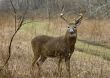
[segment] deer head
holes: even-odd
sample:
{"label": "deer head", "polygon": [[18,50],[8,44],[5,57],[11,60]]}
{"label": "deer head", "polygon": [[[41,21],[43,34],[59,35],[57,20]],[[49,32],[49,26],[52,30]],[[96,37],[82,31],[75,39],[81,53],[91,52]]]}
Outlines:
{"label": "deer head", "polygon": [[80,24],[82,20],[83,16],[83,14],[79,14],[79,18],[78,16],[72,23],[67,22],[69,21],[64,18],[64,14],[62,12],[60,15],[61,19],[62,19],[67,23],[68,27],[66,35],[68,35],[70,37],[76,37],[77,35],[77,28]]}

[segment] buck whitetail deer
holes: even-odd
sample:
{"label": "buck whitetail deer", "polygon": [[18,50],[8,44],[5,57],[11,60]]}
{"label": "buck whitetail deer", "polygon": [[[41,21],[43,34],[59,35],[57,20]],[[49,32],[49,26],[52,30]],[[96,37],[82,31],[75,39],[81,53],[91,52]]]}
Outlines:
{"label": "buck whitetail deer", "polygon": [[44,35],[38,36],[33,39],[32,40],[32,47],[34,55],[34,59],[32,64],[32,68],[35,64],[36,62],[38,66],[40,69],[40,67],[43,63],[48,57],[57,57],[59,58],[59,62],[58,67],[60,67],[60,62],[61,64],[62,59],[65,59],[66,69],[67,69],[69,78],[70,78],[70,59],[72,54],[73,54],[75,47],[75,45],[77,37],[77,28],[79,24],[80,24],[83,17],[83,16],[81,13],[78,18],[73,21],[75,22],[69,23],[63,16],[65,15],[62,13],[61,12],[60,16],[68,25],[67,30],[64,36],[58,37],[53,37]]}

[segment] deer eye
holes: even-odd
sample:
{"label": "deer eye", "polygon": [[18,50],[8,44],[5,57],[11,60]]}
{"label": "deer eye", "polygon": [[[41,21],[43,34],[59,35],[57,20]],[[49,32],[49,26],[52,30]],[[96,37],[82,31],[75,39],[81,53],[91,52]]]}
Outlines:
{"label": "deer eye", "polygon": [[68,28],[70,28],[69,26]]}
{"label": "deer eye", "polygon": [[75,26],[74,28],[76,28]]}

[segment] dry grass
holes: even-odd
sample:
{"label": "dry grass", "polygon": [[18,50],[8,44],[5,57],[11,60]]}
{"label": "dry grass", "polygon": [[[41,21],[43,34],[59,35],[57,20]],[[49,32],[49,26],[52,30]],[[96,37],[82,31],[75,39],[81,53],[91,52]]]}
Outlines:
{"label": "dry grass", "polygon": [[102,45],[104,43],[109,46],[110,38],[109,34],[110,35],[109,29],[110,31],[110,22],[109,24],[110,21],[106,19],[107,20],[82,20],[85,22],[83,23],[82,24],[79,28],[79,34],[80,40],[83,36],[83,39],[81,40],[86,40],[100,42]]}
{"label": "dry grass", "polygon": [[[30,44],[32,38],[38,35],[44,34],[46,35],[57,36],[64,35],[64,34],[66,30],[66,24],[58,18],[59,19],[55,19],[49,22],[48,20],[37,20],[38,22],[31,23],[27,24],[25,24],[17,34],[13,42],[12,47],[12,55],[8,65],[6,66],[4,70],[0,72],[0,78],[32,78],[31,75],[30,71],[33,55],[31,46],[31,42]],[[97,49],[97,48],[98,47],[93,45],[80,42],[77,42],[76,47],[77,48],[84,49],[84,52],[76,51],[75,52],[72,56],[71,61],[71,72],[72,78],[109,78],[110,76],[110,62],[106,60],[105,60],[101,57],[96,56],[88,54],[86,54],[88,50],[93,49],[94,53],[98,53],[97,52],[98,49],[100,52],[105,52],[106,48],[101,47]],[[110,37],[109,36],[110,34],[109,29],[110,31],[109,21],[95,20],[88,20],[90,21],[84,20],[78,30],[78,38],[81,39],[89,41],[94,41],[99,43],[102,44],[102,43],[108,46],[110,45],[106,44],[110,41]],[[8,53],[8,47],[10,39],[14,31],[14,25],[13,20],[7,16],[7,17],[1,20],[0,23],[0,46],[0,66],[2,66],[4,62],[7,57]],[[50,58],[46,60],[42,67],[42,77],[47,78],[54,78],[58,77],[57,69],[57,65],[58,59],[52,59]],[[66,72],[64,62],[62,65],[64,71],[62,71],[62,78],[66,78],[67,74]],[[37,71],[37,67],[35,67],[36,72]],[[110,49],[107,50],[110,51]],[[91,53],[93,52],[91,51],[90,51]],[[6,18],[8,17],[8,19]],[[101,51],[99,50],[101,49]]]}

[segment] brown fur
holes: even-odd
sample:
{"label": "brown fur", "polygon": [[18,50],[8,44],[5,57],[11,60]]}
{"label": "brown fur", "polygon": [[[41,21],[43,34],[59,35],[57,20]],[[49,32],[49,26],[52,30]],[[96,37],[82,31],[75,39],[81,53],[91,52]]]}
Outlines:
{"label": "brown fur", "polygon": [[33,39],[32,42],[32,46],[35,58],[37,54],[38,56],[39,54],[39,58],[40,56],[51,57],[58,57],[62,56],[63,58],[70,53],[72,53],[74,50],[75,43],[76,41],[76,37],[72,38],[68,38],[68,36],[66,39],[66,36],[62,37],[53,37],[42,35],[43,36],[38,36]]}

